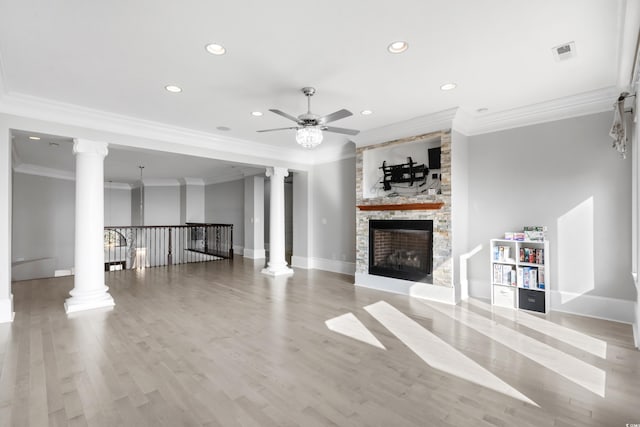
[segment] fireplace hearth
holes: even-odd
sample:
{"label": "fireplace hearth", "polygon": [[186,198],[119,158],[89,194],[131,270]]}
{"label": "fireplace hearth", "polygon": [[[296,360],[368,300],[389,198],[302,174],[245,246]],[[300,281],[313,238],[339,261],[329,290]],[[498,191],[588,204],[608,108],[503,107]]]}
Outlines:
{"label": "fireplace hearth", "polygon": [[395,278],[418,282],[433,283],[432,269],[433,265],[433,221],[429,220],[369,220],[369,274]]}

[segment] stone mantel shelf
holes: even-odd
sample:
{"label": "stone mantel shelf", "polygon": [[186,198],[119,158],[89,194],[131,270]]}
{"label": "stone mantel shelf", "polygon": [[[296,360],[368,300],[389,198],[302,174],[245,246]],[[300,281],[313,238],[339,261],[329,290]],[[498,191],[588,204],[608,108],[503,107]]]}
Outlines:
{"label": "stone mantel shelf", "polygon": [[426,203],[397,204],[360,205],[357,205],[358,209],[365,211],[377,211],[400,210],[437,210],[441,209],[444,204],[443,202],[430,202]]}

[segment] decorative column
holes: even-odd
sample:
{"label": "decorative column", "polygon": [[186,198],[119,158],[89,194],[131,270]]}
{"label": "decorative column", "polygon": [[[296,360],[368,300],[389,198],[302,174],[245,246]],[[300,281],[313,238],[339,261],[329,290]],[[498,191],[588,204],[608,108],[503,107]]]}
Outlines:
{"label": "decorative column", "polygon": [[285,237],[284,192],[284,178],[289,175],[287,168],[274,167],[266,169],[266,176],[271,178],[270,203],[270,234],[269,259],[268,266],[262,270],[263,274],[274,276],[289,275],[293,274],[293,270],[287,266],[285,258]]}
{"label": "decorative column", "polygon": [[110,307],[115,305],[114,300],[109,293],[104,281],[104,244],[103,240],[104,222],[104,172],[104,158],[108,154],[107,143],[97,142],[81,139],[75,139],[73,149],[76,161],[75,228],[75,268],[74,287],[70,292],[71,297],[65,301],[65,313],[70,313],[103,307]]}

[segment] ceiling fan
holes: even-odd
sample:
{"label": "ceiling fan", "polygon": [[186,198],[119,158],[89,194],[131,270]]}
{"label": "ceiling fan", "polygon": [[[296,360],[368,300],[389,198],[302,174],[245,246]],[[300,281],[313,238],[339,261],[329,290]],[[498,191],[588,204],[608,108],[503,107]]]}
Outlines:
{"label": "ceiling fan", "polygon": [[320,144],[323,138],[322,131],[352,135],[357,135],[360,131],[351,129],[327,126],[328,123],[348,117],[352,115],[350,111],[342,109],[330,114],[323,116],[319,116],[311,112],[310,103],[311,98],[316,92],[315,88],[311,87],[304,87],[302,90],[303,94],[307,97],[308,107],[307,113],[301,114],[297,118],[291,115],[276,109],[270,109],[269,111],[284,117],[297,123],[297,126],[260,130],[256,132],[266,132],[283,130],[296,129],[296,141],[305,148],[313,148]]}

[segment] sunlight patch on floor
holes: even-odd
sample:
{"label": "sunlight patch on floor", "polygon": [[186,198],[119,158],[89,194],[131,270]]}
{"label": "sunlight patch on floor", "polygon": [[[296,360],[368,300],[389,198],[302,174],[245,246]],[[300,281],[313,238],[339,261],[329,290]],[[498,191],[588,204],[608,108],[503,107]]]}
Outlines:
{"label": "sunlight patch on floor", "polygon": [[511,349],[582,387],[602,397],[605,397],[606,375],[604,371],[548,345],[493,321],[459,306],[442,306],[420,301],[425,305]]}
{"label": "sunlight patch on floor", "polygon": [[371,345],[386,350],[384,346],[366,327],[353,313],[347,313],[345,314],[325,321],[326,326],[330,330]]}
{"label": "sunlight patch on floor", "polygon": [[431,367],[471,382],[536,406],[537,404],[514,388],[509,385],[468,357],[389,304],[383,301],[379,301],[363,308],[368,312],[425,362]]}
{"label": "sunlight patch on floor", "polygon": [[475,299],[467,299],[468,303],[484,310],[491,311],[495,314],[508,320],[514,321],[519,324],[568,344],[576,348],[587,352],[606,360],[607,352],[607,342],[547,320],[519,310],[515,310],[503,307],[494,306]]}

